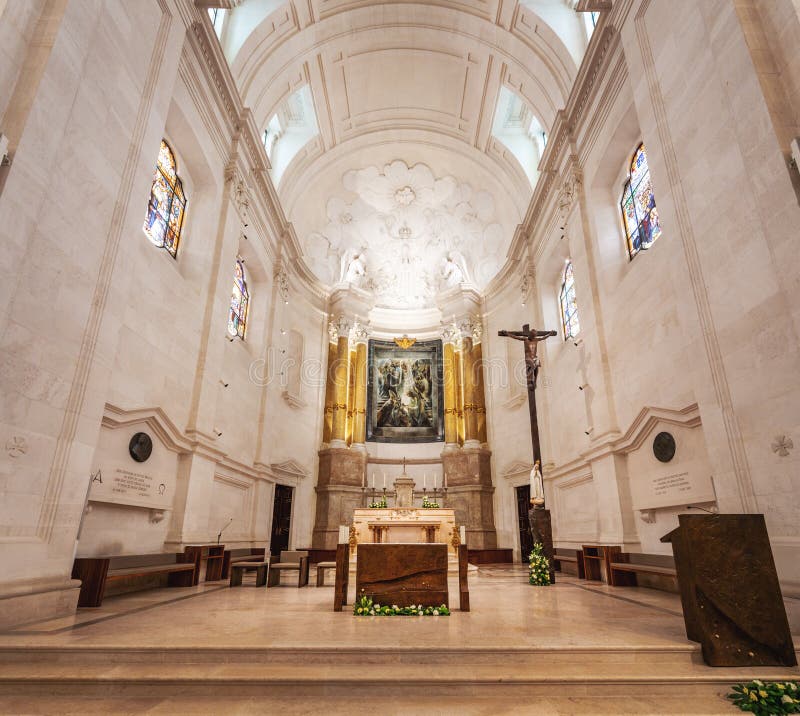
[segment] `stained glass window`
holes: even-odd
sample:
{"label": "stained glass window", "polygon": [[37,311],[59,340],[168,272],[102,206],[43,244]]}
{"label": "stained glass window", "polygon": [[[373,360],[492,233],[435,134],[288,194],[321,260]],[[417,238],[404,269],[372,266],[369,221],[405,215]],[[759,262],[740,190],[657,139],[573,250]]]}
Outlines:
{"label": "stained glass window", "polygon": [[237,257],[235,268],[235,274],[230,307],[227,330],[231,337],[243,339],[245,336],[249,304],[249,294],[245,275],[244,262],[241,257]]}
{"label": "stained glass window", "polygon": [[175,157],[168,144],[163,139],[160,146],[157,166],[151,190],[147,213],[143,229],[151,242],[157,246],[165,248],[175,258],[177,253],[186,204],[186,200],[181,181],[177,174]]}
{"label": "stained glass window", "polygon": [[650,248],[661,235],[661,231],[644,144],[640,144],[634,153],[629,172],[629,176],[625,184],[620,204],[624,223],[629,254],[632,259],[640,250]]}
{"label": "stained glass window", "polygon": [[561,288],[559,296],[562,321],[562,326],[565,340],[575,337],[579,333],[580,329],[577,306],[576,302],[573,265],[569,260],[565,267],[563,275]]}

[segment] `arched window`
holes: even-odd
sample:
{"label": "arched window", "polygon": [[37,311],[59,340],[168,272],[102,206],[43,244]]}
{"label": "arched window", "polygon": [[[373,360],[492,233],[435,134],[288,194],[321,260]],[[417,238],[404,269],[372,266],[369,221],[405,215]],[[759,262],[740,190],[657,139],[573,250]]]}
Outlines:
{"label": "arched window", "polygon": [[640,250],[650,248],[661,234],[661,231],[644,144],[639,144],[633,156],[629,170],[629,175],[624,187],[620,204],[621,208],[630,258],[634,257]]}
{"label": "arched window", "polygon": [[568,260],[563,273],[562,282],[559,297],[563,331],[565,340],[575,337],[580,332],[580,327],[576,302],[573,266],[572,262]]}
{"label": "arched window", "polygon": [[235,268],[235,274],[231,300],[227,330],[229,335],[234,338],[244,339],[245,336],[249,304],[249,294],[245,275],[244,262],[241,257],[237,257]]}
{"label": "arched window", "polygon": [[165,248],[175,258],[178,250],[186,202],[181,180],[177,175],[176,162],[172,150],[163,139],[160,146],[157,166],[151,190],[144,230],[151,242],[157,246]]}

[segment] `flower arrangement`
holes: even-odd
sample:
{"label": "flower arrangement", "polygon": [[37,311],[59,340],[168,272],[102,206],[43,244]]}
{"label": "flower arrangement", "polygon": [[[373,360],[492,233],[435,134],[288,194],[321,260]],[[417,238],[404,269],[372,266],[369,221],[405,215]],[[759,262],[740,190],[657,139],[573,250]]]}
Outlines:
{"label": "flower arrangement", "polygon": [[732,687],[733,692],[727,695],[740,710],[760,715],[787,714],[800,713],[800,685],[796,682],[769,682],[765,683],[759,680],[754,680],[745,684],[737,684]]}
{"label": "flower arrangement", "polygon": [[372,598],[365,596],[362,591],[362,596],[354,605],[354,615],[359,616],[449,616],[450,612],[449,608],[443,604],[437,607],[430,606],[426,607],[422,605],[413,605],[404,607],[400,607],[396,605],[388,606],[375,603]]}
{"label": "flower arrangement", "polygon": [[550,584],[550,571],[549,562],[543,552],[543,545],[540,543],[535,543],[532,551],[529,557],[529,584],[537,586],[545,586]]}
{"label": "flower arrangement", "polygon": [[429,509],[437,509],[441,506],[437,502],[428,500],[427,496],[423,496],[422,504],[422,508]]}
{"label": "flower arrangement", "polygon": [[376,509],[385,509],[388,507],[387,502],[385,497],[380,499],[373,502],[369,504],[369,508]]}

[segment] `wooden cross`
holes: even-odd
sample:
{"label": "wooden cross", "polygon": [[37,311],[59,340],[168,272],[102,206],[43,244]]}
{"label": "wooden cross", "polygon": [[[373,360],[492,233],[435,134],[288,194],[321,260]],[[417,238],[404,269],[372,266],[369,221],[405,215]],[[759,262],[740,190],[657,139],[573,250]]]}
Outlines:
{"label": "wooden cross", "polygon": [[537,410],[535,398],[536,385],[540,361],[537,355],[538,343],[550,337],[558,335],[556,331],[549,331],[531,330],[529,324],[525,324],[521,331],[508,331],[502,330],[497,333],[501,337],[507,337],[524,342],[528,396],[531,430],[531,435],[534,463],[538,460],[542,464],[541,457]]}

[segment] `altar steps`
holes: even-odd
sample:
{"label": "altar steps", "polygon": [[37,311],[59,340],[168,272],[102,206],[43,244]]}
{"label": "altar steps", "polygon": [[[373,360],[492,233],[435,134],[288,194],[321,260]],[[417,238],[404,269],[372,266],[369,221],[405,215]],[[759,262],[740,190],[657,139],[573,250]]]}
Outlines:
{"label": "altar steps", "polygon": [[643,697],[683,695],[709,699],[725,692],[732,683],[753,678],[800,680],[800,669],[776,668],[712,669],[702,664],[698,648],[688,647],[615,648],[472,648],[468,649],[360,648],[356,649],[284,648],[171,648],[38,647],[0,648],[0,706],[9,697],[61,696],[99,699],[114,694],[115,698],[214,698],[233,693],[240,699],[306,699],[310,702],[349,699],[355,694],[380,694],[381,699],[400,698],[411,690],[435,699],[452,697],[529,699],[553,695],[554,690],[576,697]]}

